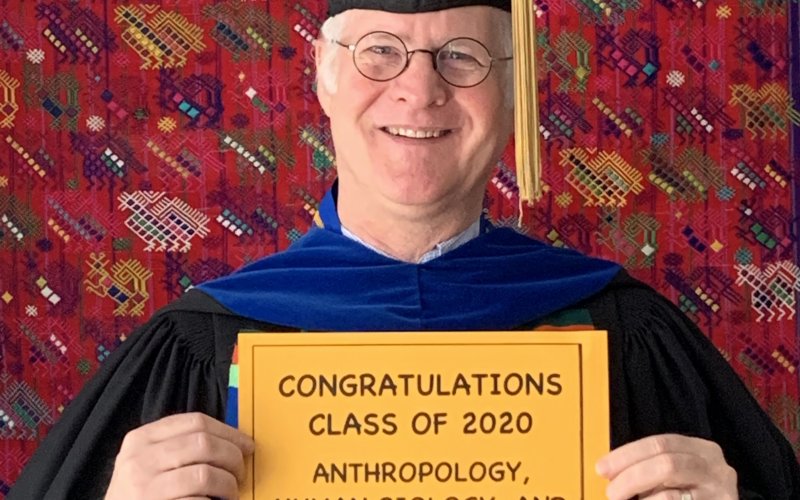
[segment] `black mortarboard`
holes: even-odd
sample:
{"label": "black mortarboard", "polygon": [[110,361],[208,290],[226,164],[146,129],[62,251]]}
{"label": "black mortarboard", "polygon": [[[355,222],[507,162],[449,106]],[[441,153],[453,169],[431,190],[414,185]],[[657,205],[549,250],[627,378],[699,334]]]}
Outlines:
{"label": "black mortarboard", "polygon": [[400,13],[414,13],[435,11],[458,7],[478,5],[484,5],[499,8],[511,12],[511,0],[497,0],[493,1],[485,0],[367,0],[329,0],[329,17],[350,9],[360,9],[379,10]]}
{"label": "black mortarboard", "polygon": [[329,17],[351,9],[378,10],[399,13],[418,13],[435,11],[458,7],[481,5],[494,7],[512,12],[513,23],[515,108],[515,136],[517,175],[517,183],[519,187],[520,201],[533,201],[542,195],[539,123],[537,81],[535,67],[535,18],[533,0],[467,0],[329,0]]}

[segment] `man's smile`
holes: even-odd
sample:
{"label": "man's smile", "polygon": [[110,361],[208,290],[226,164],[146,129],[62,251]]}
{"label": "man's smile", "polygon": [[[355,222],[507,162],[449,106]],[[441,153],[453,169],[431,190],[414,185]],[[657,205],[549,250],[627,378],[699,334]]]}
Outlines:
{"label": "man's smile", "polygon": [[421,128],[399,127],[388,126],[386,127],[381,127],[380,130],[389,135],[400,138],[421,139],[426,139],[426,140],[443,138],[452,133],[453,129],[441,129]]}

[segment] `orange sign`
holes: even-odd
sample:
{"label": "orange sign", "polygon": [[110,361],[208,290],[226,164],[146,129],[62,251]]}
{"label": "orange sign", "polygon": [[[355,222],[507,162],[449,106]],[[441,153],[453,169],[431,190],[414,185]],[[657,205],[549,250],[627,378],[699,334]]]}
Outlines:
{"label": "orange sign", "polygon": [[606,332],[533,332],[359,333],[289,334],[255,333],[239,334],[239,427],[256,440],[256,454],[247,462],[248,475],[241,498],[257,500],[463,500],[467,499],[568,500],[604,498],[605,481],[594,473],[594,462],[609,451],[609,407]]}

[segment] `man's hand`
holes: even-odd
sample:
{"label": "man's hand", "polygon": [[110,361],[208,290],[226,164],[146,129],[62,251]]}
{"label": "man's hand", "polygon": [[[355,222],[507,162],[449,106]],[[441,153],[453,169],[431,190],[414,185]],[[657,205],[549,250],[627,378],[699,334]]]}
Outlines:
{"label": "man's hand", "polygon": [[133,430],[125,436],[119,453],[116,458],[114,470],[106,496],[106,500],[160,499],[176,499],[221,497],[229,500],[238,498],[238,485],[244,476],[243,456],[254,452],[254,443],[250,437],[206,415],[199,413],[188,413],[166,417]]}
{"label": "man's hand", "polygon": [[664,434],[644,438],[627,444],[611,452],[597,462],[597,473],[611,480],[605,492],[610,500],[624,500],[639,495],[640,500],[738,500],[737,479],[736,471],[726,463],[721,449],[716,443],[706,440],[674,434]]}

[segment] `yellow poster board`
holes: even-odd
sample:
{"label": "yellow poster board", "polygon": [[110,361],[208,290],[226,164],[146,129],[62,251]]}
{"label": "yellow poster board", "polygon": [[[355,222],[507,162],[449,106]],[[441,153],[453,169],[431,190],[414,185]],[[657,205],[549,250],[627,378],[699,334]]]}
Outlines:
{"label": "yellow poster board", "polygon": [[241,492],[244,499],[261,500],[398,500],[463,500],[468,499],[523,500],[590,500],[603,498],[606,481],[595,474],[594,463],[609,450],[609,406],[606,332],[535,331],[531,332],[361,333],[248,333],[239,335],[239,427],[256,441],[255,454],[246,461],[247,478]]}

